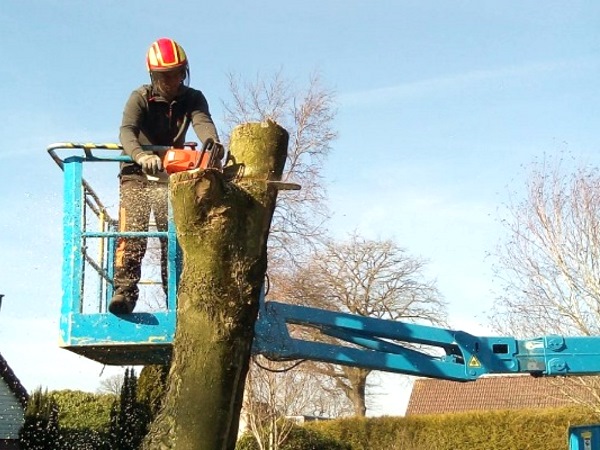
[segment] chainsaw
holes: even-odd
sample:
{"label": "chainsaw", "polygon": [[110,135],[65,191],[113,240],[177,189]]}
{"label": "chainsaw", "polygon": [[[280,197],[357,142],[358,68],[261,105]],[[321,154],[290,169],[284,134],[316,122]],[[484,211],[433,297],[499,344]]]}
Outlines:
{"label": "chainsaw", "polygon": [[175,148],[168,149],[164,155],[162,161],[164,170],[170,175],[171,174],[183,171],[188,171],[198,169],[205,169],[214,168],[222,171],[222,164],[220,159],[223,155],[223,148],[221,144],[215,142],[211,137],[205,140],[200,151],[196,150],[197,144],[194,142],[185,143],[183,149]]}
{"label": "chainsaw", "polygon": [[220,158],[223,156],[223,146],[215,142],[211,137],[205,140],[201,149],[197,151],[197,143],[193,142],[188,142],[184,143],[183,148],[168,148],[161,157],[163,170],[155,175],[145,174],[149,180],[167,182],[169,175],[184,171],[190,171],[198,169],[216,169],[222,172],[222,162]]}

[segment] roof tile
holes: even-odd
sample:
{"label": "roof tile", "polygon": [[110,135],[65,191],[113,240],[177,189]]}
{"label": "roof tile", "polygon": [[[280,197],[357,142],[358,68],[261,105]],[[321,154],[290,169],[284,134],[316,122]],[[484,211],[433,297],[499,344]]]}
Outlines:
{"label": "roof tile", "polygon": [[537,378],[527,375],[517,375],[515,376],[496,376],[482,377],[475,381],[463,383],[453,381],[430,379],[419,379],[415,380],[407,408],[406,415],[450,413],[473,411],[560,407],[576,404],[562,389],[567,384],[571,390],[579,386],[574,379],[563,378],[559,380],[548,378]]}

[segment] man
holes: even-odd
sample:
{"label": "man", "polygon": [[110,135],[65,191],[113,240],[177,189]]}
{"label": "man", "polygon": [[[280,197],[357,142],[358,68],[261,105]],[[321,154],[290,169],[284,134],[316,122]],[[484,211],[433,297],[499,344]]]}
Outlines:
{"label": "man", "polygon": [[[120,164],[120,196],[119,231],[147,231],[151,212],[153,212],[158,231],[166,231],[168,227],[168,177],[162,169],[161,157],[155,152],[143,149],[142,145],[153,145],[183,147],[187,130],[191,124],[198,138],[203,142],[210,138],[218,142],[218,134],[210,114],[208,103],[202,92],[189,87],[190,72],[187,57],[182,47],[172,39],[162,38],[154,42],[148,51],[146,62],[152,84],[142,86],[133,92],[125,105],[120,132],[120,141],[126,154],[132,158],[133,162]],[[109,311],[114,314],[129,314],[134,310],[139,294],[138,284],[141,274],[141,263],[146,251],[147,242],[146,238],[120,238],[116,249],[114,287],[114,294],[109,305]],[[167,240],[161,237],[161,270],[163,289],[167,293]]]}

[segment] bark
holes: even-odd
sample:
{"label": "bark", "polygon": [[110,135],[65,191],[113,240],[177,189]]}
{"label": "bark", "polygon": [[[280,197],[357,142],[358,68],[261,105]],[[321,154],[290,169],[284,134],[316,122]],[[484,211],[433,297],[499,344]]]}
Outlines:
{"label": "bark", "polygon": [[371,371],[366,369],[351,367],[343,367],[342,370],[348,382],[344,387],[346,394],[351,401],[353,406],[355,416],[361,417],[365,417],[367,409],[366,406],[366,395],[367,377]]}
{"label": "bark", "polygon": [[267,267],[267,240],[277,194],[276,188],[269,181],[280,181],[287,154],[288,133],[273,122],[244,124],[233,131],[230,142],[230,151],[241,170],[232,182],[223,173],[213,170],[180,173],[171,177],[170,193],[179,243],[183,252],[183,268],[178,293],[177,327],[167,390],[162,409],[153,424],[142,448],[146,450],[170,449],[185,450],[234,450],[246,376],[248,370],[260,291]]}

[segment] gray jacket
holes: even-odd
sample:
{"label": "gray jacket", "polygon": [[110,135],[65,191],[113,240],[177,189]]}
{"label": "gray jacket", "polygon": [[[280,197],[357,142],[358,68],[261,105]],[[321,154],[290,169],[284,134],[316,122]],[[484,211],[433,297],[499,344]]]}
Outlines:
{"label": "gray jacket", "polygon": [[[210,114],[208,103],[201,91],[186,86],[182,86],[176,98],[170,103],[153,90],[152,85],[144,85],[133,91],[125,105],[119,138],[125,153],[135,159],[143,150],[141,145],[153,145],[183,147],[187,130],[191,124],[198,138],[203,142],[209,138],[219,141],[217,131]],[[121,163],[120,176],[126,178],[143,176],[140,165],[133,163]]]}

